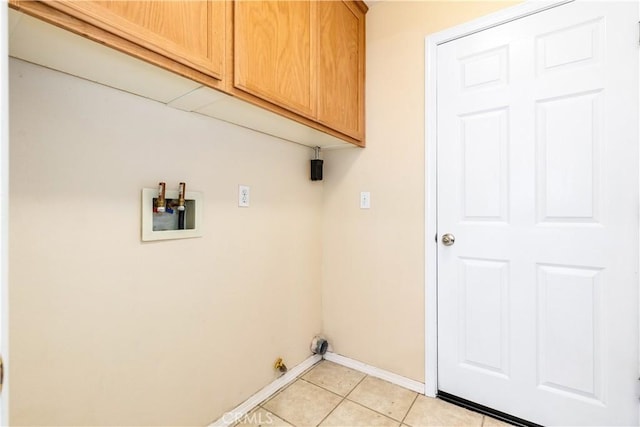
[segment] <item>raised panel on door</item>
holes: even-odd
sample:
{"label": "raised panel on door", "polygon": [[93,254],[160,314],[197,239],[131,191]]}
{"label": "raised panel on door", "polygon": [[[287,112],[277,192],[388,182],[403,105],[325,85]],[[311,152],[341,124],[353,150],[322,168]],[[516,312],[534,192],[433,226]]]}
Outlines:
{"label": "raised panel on door", "polygon": [[600,175],[602,156],[601,144],[602,120],[602,90],[590,91],[537,101],[536,106],[537,184],[537,200],[538,222],[597,222],[600,208]]}
{"label": "raised panel on door", "polygon": [[460,257],[459,262],[459,279],[457,291],[459,298],[460,315],[458,320],[459,330],[459,358],[458,363],[465,368],[477,371],[493,376],[508,378],[509,374],[509,305],[508,291],[509,287],[509,265],[508,261],[474,258],[468,258]]}
{"label": "raised panel on door", "polygon": [[318,6],[318,31],[319,35],[318,78],[318,120],[329,127],[360,140],[364,139],[364,32],[365,28],[364,13],[350,1],[319,1]]}
{"label": "raised panel on door", "polygon": [[315,117],[315,71],[314,62],[315,50],[314,27],[316,8],[315,2],[307,1],[248,1],[235,1],[234,28],[234,87],[289,110],[310,117]]}
{"label": "raised panel on door", "polygon": [[224,44],[227,2],[214,0],[200,1],[92,1],[69,1],[47,2],[49,6],[53,7],[125,39],[220,80],[223,76]]}
{"label": "raised panel on door", "polygon": [[462,219],[466,221],[493,221],[508,222],[508,173],[509,169],[508,156],[508,108],[501,107],[484,111],[471,113],[460,116],[462,163],[462,190],[461,199]]}
{"label": "raised panel on door", "polygon": [[[537,383],[540,388],[575,398],[592,400],[596,405],[603,405],[603,355],[602,340],[603,328],[602,305],[602,269],[571,266],[551,265],[537,265],[537,274],[538,313],[537,320],[537,358],[538,362]],[[571,305],[571,310],[566,309]]]}

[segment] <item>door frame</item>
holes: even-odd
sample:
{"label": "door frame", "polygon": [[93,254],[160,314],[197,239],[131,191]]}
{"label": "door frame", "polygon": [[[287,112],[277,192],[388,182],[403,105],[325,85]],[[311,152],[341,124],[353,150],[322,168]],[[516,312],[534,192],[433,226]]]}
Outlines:
{"label": "door frame", "polygon": [[437,286],[438,282],[437,261],[438,252],[437,229],[437,47],[447,42],[501,25],[546,10],[572,2],[577,0],[554,0],[546,1],[528,0],[524,3],[510,7],[474,20],[430,35],[425,38],[425,204],[425,346],[425,395],[435,398],[438,388],[437,337],[438,333],[437,302]]}
{"label": "door frame", "polygon": [[9,425],[9,408],[8,359],[9,355],[8,350],[9,337],[8,284],[9,277],[8,273],[9,229],[9,137],[9,79],[8,58],[9,54],[8,43],[9,32],[8,27],[8,4],[6,0],[0,0],[0,30],[0,52],[0,351],[4,364],[4,383],[0,400],[0,425]]}

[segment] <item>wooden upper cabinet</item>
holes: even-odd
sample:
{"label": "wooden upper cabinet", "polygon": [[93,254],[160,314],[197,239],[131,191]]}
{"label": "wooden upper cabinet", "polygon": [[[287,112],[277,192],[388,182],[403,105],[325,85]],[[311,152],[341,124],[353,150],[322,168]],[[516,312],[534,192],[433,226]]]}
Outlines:
{"label": "wooden upper cabinet", "polygon": [[234,87],[267,101],[308,117],[315,117],[316,90],[314,86],[315,76],[315,50],[316,46],[312,29],[316,16],[316,2],[308,1],[263,1],[241,0],[235,2],[234,15]]}
{"label": "wooden upper cabinet", "polygon": [[363,11],[351,1],[318,1],[318,29],[319,51],[317,64],[318,94],[317,121],[358,140],[364,140],[364,65],[365,16]]}
{"label": "wooden upper cabinet", "polygon": [[223,78],[224,52],[225,46],[226,2],[213,0],[201,1],[83,1],[65,0],[46,2],[49,6],[120,37],[219,80]]}
{"label": "wooden upper cabinet", "polygon": [[365,11],[353,1],[262,1],[240,0],[235,2],[233,27],[234,31],[233,55],[234,65],[234,88],[301,115],[358,141],[364,141],[364,75]]}
{"label": "wooden upper cabinet", "polygon": [[364,146],[365,13],[368,7],[359,0],[127,0],[8,0],[12,7],[208,86],[222,91],[310,127],[359,146]]}

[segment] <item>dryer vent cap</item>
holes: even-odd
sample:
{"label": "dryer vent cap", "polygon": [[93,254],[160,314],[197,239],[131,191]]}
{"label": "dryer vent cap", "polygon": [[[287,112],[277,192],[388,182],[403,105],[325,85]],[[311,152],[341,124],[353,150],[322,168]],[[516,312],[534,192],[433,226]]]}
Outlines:
{"label": "dryer vent cap", "polygon": [[317,354],[324,355],[326,352],[328,348],[328,344],[327,340],[322,337],[318,336],[316,336],[312,341],[311,345],[311,349],[312,353]]}

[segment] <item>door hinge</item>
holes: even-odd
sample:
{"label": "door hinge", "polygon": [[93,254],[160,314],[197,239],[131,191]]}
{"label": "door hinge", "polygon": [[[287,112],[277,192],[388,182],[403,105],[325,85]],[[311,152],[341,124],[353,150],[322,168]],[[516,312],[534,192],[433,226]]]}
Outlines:
{"label": "door hinge", "polygon": [[638,23],[638,30],[639,28],[638,37],[638,43],[640,46],[640,20]]}
{"label": "door hinge", "polygon": [[435,242],[438,243],[438,236],[436,232],[435,237]]}

